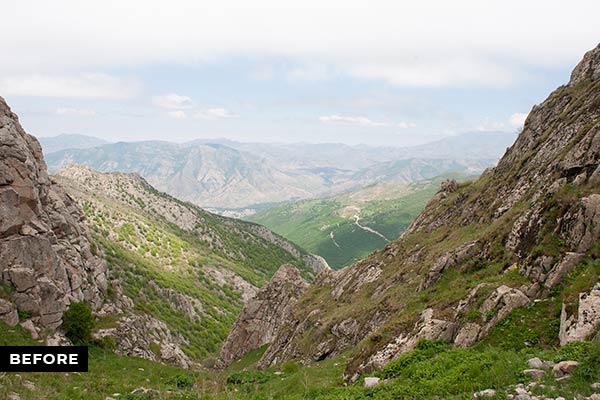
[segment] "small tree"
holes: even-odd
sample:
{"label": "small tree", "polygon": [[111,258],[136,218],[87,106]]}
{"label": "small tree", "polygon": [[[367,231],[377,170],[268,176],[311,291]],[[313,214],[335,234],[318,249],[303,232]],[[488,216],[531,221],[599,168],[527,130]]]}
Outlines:
{"label": "small tree", "polygon": [[63,318],[63,328],[67,337],[75,344],[88,344],[91,340],[91,334],[94,324],[94,319],[90,307],[84,302],[79,302],[77,303],[72,303]]}

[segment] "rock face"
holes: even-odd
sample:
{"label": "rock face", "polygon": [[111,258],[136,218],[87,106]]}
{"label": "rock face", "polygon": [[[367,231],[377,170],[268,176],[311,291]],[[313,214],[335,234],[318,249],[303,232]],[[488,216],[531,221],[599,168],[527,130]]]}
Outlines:
{"label": "rock face", "polygon": [[582,60],[576,67],[572,73],[570,81],[570,84],[577,84],[581,82],[600,80],[600,50],[599,52],[600,45],[593,50],[588,51],[584,56]]}
{"label": "rock face", "polygon": [[[414,328],[413,333],[398,336],[394,341],[390,343],[382,350],[371,356],[360,368],[360,370],[375,369],[379,369],[399,355],[414,349],[419,340],[442,340],[447,342],[451,342],[456,330],[457,325],[453,322],[434,317],[434,310],[429,308],[422,313],[421,318]],[[358,375],[345,378],[353,381],[357,379]]]}
{"label": "rock face", "polygon": [[221,350],[220,357],[220,365],[225,367],[246,353],[271,342],[275,333],[280,327],[296,301],[308,288],[308,284],[300,275],[299,271],[291,265],[282,265],[268,284],[261,288],[253,299],[248,302],[237,320]]}
{"label": "rock face", "polygon": [[55,328],[61,325],[64,312],[70,302],[87,301],[94,310],[100,308],[106,293],[108,272],[104,261],[93,253],[84,223],[82,211],[61,188],[49,178],[38,141],[23,131],[16,115],[12,113],[5,101],[0,97],[0,277],[2,282],[15,288],[8,299],[20,310],[31,313],[33,323],[50,328]]}
{"label": "rock face", "polygon": [[182,368],[189,368],[194,364],[189,358],[181,349],[181,346],[189,343],[183,337],[173,334],[165,323],[149,315],[140,315],[130,314],[119,319],[117,328],[104,329],[99,331],[95,334],[95,338],[111,337],[115,340],[116,352],[123,355],[145,358],[146,359],[178,366]]}
{"label": "rock face", "polygon": [[[338,272],[322,273],[292,309],[259,363],[260,368],[293,359],[306,362],[336,356],[360,342],[359,350],[346,366],[345,380],[352,381],[362,374],[369,373],[414,347],[418,339],[445,340],[462,347],[469,346],[485,338],[492,328],[519,307],[525,307],[534,300],[545,298],[589,257],[594,255],[600,234],[600,46],[587,54],[574,70],[569,83],[557,89],[541,104],[532,109],[522,131],[495,168],[486,170],[478,180],[465,184],[445,182],[426,208],[396,242],[389,243],[384,249]],[[568,315],[574,303],[564,307],[561,328],[561,342],[586,339],[598,326],[598,287],[580,295],[578,315]],[[463,273],[472,283],[487,275],[486,282],[475,286],[461,282]]]}
{"label": "rock face", "polygon": [[577,318],[575,316],[567,317],[566,308],[564,304],[561,312],[560,335],[560,344],[563,345],[575,341],[582,341],[594,334],[600,325],[600,282],[593,287],[589,293],[581,293],[579,297],[579,302]]}
{"label": "rock face", "polygon": [[19,321],[18,315],[17,311],[15,307],[11,302],[1,299],[0,300],[0,321],[4,322],[10,326],[15,326]]}

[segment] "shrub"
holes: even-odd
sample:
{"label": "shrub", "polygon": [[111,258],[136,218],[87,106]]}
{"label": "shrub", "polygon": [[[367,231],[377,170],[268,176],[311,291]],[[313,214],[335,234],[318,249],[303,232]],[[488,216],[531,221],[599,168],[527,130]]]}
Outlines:
{"label": "shrub", "polygon": [[299,365],[293,362],[288,362],[283,365],[282,370],[283,372],[291,374],[296,372],[300,369]]}
{"label": "shrub", "polygon": [[442,341],[436,341],[420,340],[413,351],[405,353],[395,360],[387,364],[379,374],[382,378],[395,378],[401,375],[401,373],[410,367],[423,361],[431,358],[437,354],[445,352],[449,349],[449,345]]}
{"label": "shrub", "polygon": [[106,350],[113,351],[114,351],[116,347],[116,343],[114,338],[110,336],[106,336],[94,341],[94,344],[99,347]]}
{"label": "shrub", "polygon": [[75,344],[88,344],[91,340],[91,334],[94,324],[94,319],[90,307],[84,302],[79,302],[77,303],[72,303],[63,318],[63,328],[67,337]]}
{"label": "shrub", "polygon": [[227,380],[227,384],[236,384],[234,385],[253,383],[265,383],[273,378],[273,374],[263,371],[239,371],[241,372],[236,372],[230,375]]}
{"label": "shrub", "polygon": [[556,361],[570,360],[581,361],[585,360],[589,355],[592,346],[590,342],[571,342],[561,347],[559,351],[557,356]]}
{"label": "shrub", "polygon": [[192,376],[184,374],[177,374],[169,379],[167,382],[170,385],[174,386],[179,389],[190,389],[194,386],[195,380]]}
{"label": "shrub", "polygon": [[20,321],[24,321],[31,318],[31,316],[32,316],[30,311],[20,310],[18,310],[18,316]]}
{"label": "shrub", "polygon": [[596,340],[595,342],[591,343],[585,343],[590,345],[586,349],[584,357],[580,360],[582,361],[580,367],[576,371],[576,373],[582,376],[585,380],[590,381],[596,380],[600,375],[600,340]]}

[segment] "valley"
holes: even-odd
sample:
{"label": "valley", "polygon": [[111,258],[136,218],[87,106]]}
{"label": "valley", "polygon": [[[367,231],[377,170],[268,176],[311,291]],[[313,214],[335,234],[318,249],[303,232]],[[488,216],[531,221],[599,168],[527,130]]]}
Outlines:
{"label": "valley", "polygon": [[310,252],[324,257],[332,268],[337,269],[350,264],[385,246],[391,240],[395,240],[411,223],[437,191],[444,180],[452,178],[465,178],[459,174],[453,174],[406,184],[377,183],[358,190],[332,197],[310,200],[305,200],[273,207],[244,218],[263,225],[293,242]]}
{"label": "valley", "polygon": [[[18,116],[0,96],[0,346],[87,346],[90,372],[0,372],[0,400],[229,400],[364,400],[429,399],[600,400],[600,44],[584,54],[567,79],[526,115],[512,114],[511,122],[524,120],[518,134],[491,131],[492,123],[475,132],[455,134],[422,145],[397,147],[317,143],[264,143],[223,139],[194,139],[178,143],[159,140],[111,142],[89,136],[66,135],[40,140],[25,131]],[[149,105],[160,110],[136,115],[153,119],[231,123],[234,127],[240,115],[219,106],[204,107],[200,101],[173,93],[140,100],[97,91],[102,101],[126,99],[145,111]],[[333,112],[314,119],[313,123],[376,130],[418,129],[416,123],[381,115],[377,117],[347,116]],[[116,113],[60,107],[52,115],[97,118]],[[104,75],[86,75],[75,83],[89,91],[89,79],[120,87]],[[461,118],[439,112],[450,129]],[[424,105],[412,96],[401,107]],[[440,117],[427,106],[427,119]],[[336,103],[321,93],[323,104]]]}
{"label": "valley", "polygon": [[[210,214],[190,204],[184,203],[156,190],[137,175],[114,173],[99,173],[83,167],[69,167],[54,177],[81,206],[98,248],[105,255],[112,278],[118,282],[115,292],[121,291],[127,298],[116,314],[112,311],[98,323],[103,328],[95,334],[101,336],[109,333],[129,343],[123,351],[129,355],[144,351],[143,355],[152,360],[160,361],[164,355],[163,346],[176,344],[178,356],[170,362],[182,366],[188,366],[192,360],[201,360],[217,352],[241,307],[273,274],[276,266],[286,263],[295,264],[309,280],[319,269],[308,254],[291,244],[286,249],[270,237],[263,237],[260,229],[250,224]],[[139,322],[151,323],[153,318],[164,324],[155,334],[126,329]],[[130,336],[138,333],[140,343],[135,343]]]}

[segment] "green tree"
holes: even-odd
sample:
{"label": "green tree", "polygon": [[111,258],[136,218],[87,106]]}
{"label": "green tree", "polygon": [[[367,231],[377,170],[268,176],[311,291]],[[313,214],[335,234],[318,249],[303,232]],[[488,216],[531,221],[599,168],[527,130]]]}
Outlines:
{"label": "green tree", "polygon": [[85,344],[91,342],[91,334],[94,324],[94,318],[91,310],[87,303],[83,302],[79,302],[75,303],[72,303],[63,318],[63,328],[67,337],[75,344]]}

